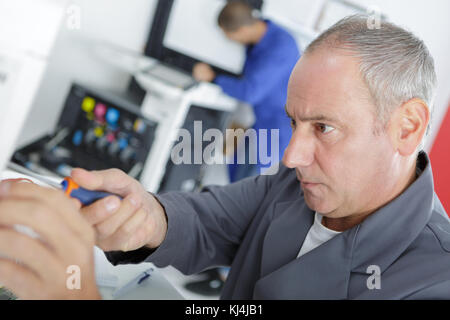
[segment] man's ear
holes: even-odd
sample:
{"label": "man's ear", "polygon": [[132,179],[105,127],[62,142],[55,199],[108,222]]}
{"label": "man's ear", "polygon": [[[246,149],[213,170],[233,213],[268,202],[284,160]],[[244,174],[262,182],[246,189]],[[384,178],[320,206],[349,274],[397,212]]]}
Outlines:
{"label": "man's ear", "polygon": [[390,134],[396,150],[403,156],[408,156],[413,154],[422,141],[427,129],[430,118],[430,113],[427,105],[422,99],[414,98],[403,104],[392,113],[390,124]]}

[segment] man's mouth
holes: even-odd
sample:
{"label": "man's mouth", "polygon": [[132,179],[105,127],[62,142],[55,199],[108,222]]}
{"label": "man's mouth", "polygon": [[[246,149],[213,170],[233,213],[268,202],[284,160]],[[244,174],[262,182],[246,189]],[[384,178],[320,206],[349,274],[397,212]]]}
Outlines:
{"label": "man's mouth", "polygon": [[300,173],[296,172],[297,178],[300,183],[302,188],[312,188],[319,185],[320,183],[310,180],[302,179],[299,174]]}
{"label": "man's mouth", "polygon": [[304,181],[300,181],[301,183],[302,188],[311,188],[319,185],[321,183],[313,183]]}
{"label": "man's mouth", "polygon": [[301,183],[308,184],[318,184],[320,183],[316,182],[310,180],[307,180],[303,178],[301,178],[300,174],[297,172],[296,171],[297,180],[301,182]]}

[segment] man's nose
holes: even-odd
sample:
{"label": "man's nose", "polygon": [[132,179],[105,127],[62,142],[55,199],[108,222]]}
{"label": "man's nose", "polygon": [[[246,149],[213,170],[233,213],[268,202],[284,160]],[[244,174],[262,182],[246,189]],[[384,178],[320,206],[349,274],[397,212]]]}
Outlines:
{"label": "man's nose", "polygon": [[291,139],[288,146],[285,150],[282,161],[285,166],[289,168],[304,167],[310,166],[314,162],[315,144],[314,139],[308,133],[304,132],[303,133],[300,130],[293,132]]}

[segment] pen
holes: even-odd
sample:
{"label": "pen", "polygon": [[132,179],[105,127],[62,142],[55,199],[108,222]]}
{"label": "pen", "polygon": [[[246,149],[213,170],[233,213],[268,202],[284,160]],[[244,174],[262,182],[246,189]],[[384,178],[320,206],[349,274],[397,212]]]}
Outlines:
{"label": "pen", "polygon": [[[59,184],[43,176],[37,174],[21,166],[11,162],[8,164],[8,168],[36,179],[53,187],[58,189],[62,189],[67,196],[77,199],[81,202],[83,206],[89,205],[96,201],[106,197],[114,194],[98,191],[88,190],[78,186],[70,177],[67,177]],[[121,199],[123,197],[117,196]]]}
{"label": "pen", "polygon": [[114,291],[112,294],[113,297],[116,298],[121,296],[133,289],[137,287],[150,278],[151,274],[154,270],[153,268],[149,268],[143,272],[126,284],[120,288]]}

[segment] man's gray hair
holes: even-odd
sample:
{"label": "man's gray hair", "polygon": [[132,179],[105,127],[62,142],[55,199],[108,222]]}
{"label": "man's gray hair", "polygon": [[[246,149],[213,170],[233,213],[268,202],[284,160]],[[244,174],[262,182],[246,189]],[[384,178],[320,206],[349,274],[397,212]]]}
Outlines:
{"label": "man's gray hair", "polygon": [[420,98],[426,103],[431,115],[436,83],[436,77],[433,59],[423,41],[418,38],[410,32],[389,22],[381,21],[378,28],[369,28],[368,23],[370,17],[366,15],[354,15],[342,19],[323,33],[308,46],[304,53],[311,52],[320,47],[346,50],[360,59],[360,69],[362,77],[369,90],[377,108],[376,112],[383,125],[386,125],[392,112],[403,103],[413,98]]}

